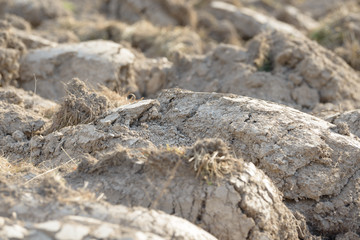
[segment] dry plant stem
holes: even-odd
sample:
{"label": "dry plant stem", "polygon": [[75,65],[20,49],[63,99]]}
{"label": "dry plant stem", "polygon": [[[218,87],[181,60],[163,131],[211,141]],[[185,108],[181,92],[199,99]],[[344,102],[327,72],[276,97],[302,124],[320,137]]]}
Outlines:
{"label": "dry plant stem", "polygon": [[104,196],[106,194],[102,193],[96,198],[96,201],[100,201]]}

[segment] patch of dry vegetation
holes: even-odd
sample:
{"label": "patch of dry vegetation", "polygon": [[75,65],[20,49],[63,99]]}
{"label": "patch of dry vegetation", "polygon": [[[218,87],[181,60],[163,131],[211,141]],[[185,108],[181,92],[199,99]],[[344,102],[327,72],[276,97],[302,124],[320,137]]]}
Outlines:
{"label": "patch of dry vegetation", "polygon": [[105,113],[109,109],[135,101],[135,96],[131,94],[126,97],[118,94],[103,86],[99,91],[91,90],[82,81],[77,78],[75,78],[66,85],[67,96],[63,100],[58,110],[53,115],[51,126],[43,134],[47,134],[68,126],[72,126],[80,124],[86,124],[92,122],[99,116]]}
{"label": "patch of dry vegetation", "polygon": [[25,174],[30,172],[35,171],[37,172],[37,168],[36,170],[31,163],[24,161],[23,161],[20,163],[10,163],[6,158],[2,157],[0,157],[0,175],[9,177],[20,173],[20,176],[22,172],[23,173]]}
{"label": "patch of dry vegetation", "polygon": [[233,157],[229,150],[228,146],[220,139],[204,139],[197,141],[192,147],[172,147],[168,146],[157,149],[126,149],[121,146],[118,146],[107,154],[101,157],[101,161],[88,154],[83,155],[81,163],[77,167],[78,171],[82,173],[97,174],[101,174],[105,172],[110,168],[118,166],[127,162],[140,163],[155,169],[160,173],[166,175],[171,179],[176,175],[176,170],[180,167],[190,168],[195,174],[195,176],[207,181],[212,181],[223,178],[227,175],[240,170],[242,166],[242,160]]}
{"label": "patch of dry vegetation", "polygon": [[22,161],[18,163],[13,163],[9,162],[9,160],[3,157],[0,157],[0,181],[11,182],[11,184],[18,185],[23,185],[26,181],[28,179],[34,176],[40,175],[43,170],[34,167],[32,163],[28,161]]}
{"label": "patch of dry vegetation", "polygon": [[227,145],[220,139],[203,139],[197,141],[193,146],[185,148],[171,147],[155,150],[145,151],[146,162],[160,171],[167,171],[165,172],[173,171],[173,169],[178,168],[180,164],[192,169],[198,177],[209,182],[212,182],[218,179],[221,179],[230,174],[241,169],[242,164],[242,160],[233,157],[230,153]]}
{"label": "patch of dry vegetation", "polygon": [[[10,163],[6,158],[0,156],[0,185],[5,184],[3,189],[5,192],[10,190],[14,192],[14,194],[26,191],[27,192],[35,193],[52,200],[56,200],[64,203],[69,202],[75,202],[79,200],[95,199],[95,194],[84,189],[86,188],[73,190],[67,186],[67,184],[65,180],[57,170],[66,167],[68,172],[74,171],[74,167],[77,164],[63,164],[55,168],[47,170],[33,166],[30,162],[25,161],[15,164]],[[12,202],[14,196],[10,195],[7,195],[8,200]]]}
{"label": "patch of dry vegetation", "polygon": [[241,168],[241,160],[233,157],[230,153],[227,145],[220,139],[202,139],[204,140],[199,140],[191,147],[187,151],[185,155],[188,161],[192,163],[197,176],[201,176],[203,179],[212,181],[217,178],[222,178]]}
{"label": "patch of dry vegetation", "polygon": [[4,158],[0,156],[0,175],[2,175],[11,173],[11,164]]}
{"label": "patch of dry vegetation", "polygon": [[103,114],[108,108],[109,104],[107,98],[89,90],[83,82],[76,78],[74,78],[71,82],[66,85],[66,88],[68,95],[66,96],[61,104],[60,108],[55,114],[53,118],[51,127],[45,132],[48,133],[55,131],[67,126],[71,126],[79,124],[85,124],[90,122],[94,120],[96,116]]}

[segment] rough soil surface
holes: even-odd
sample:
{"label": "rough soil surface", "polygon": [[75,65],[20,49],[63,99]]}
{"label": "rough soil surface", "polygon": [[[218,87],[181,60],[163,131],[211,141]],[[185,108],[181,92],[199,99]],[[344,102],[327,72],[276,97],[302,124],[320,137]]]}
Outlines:
{"label": "rough soil surface", "polygon": [[[120,205],[114,206],[102,201],[86,190],[75,191],[69,188],[59,175],[48,176],[39,182],[29,182],[38,171],[31,166],[15,166],[8,163],[6,159],[2,158],[0,183],[2,203],[0,209],[1,216],[0,225],[1,229],[0,236],[3,239],[80,239],[85,238],[118,239],[130,238],[135,239],[206,239],[211,240],[216,238],[199,228],[180,218],[157,211],[138,207],[132,208]],[[21,182],[24,178],[30,180]],[[83,207],[87,209],[85,213]]]}
{"label": "rough soil surface", "polygon": [[358,108],[357,110],[349,111],[339,114],[334,115],[327,118],[326,120],[331,122],[332,123],[338,125],[336,126],[342,125],[344,129],[348,129],[344,131],[350,132],[355,135],[359,137],[360,137],[360,111]]}
{"label": "rough soil surface", "polygon": [[6,20],[0,20],[0,67],[1,65],[0,74],[0,86],[6,86],[10,83],[15,80],[19,77],[19,69],[20,65],[19,63],[21,55],[26,51],[25,45],[15,36],[9,31],[11,26]]}
{"label": "rough soil surface", "polygon": [[[87,79],[89,86],[96,87],[98,83],[107,86],[113,89],[123,89],[128,88],[124,91],[137,91],[136,86],[130,87],[135,85],[133,77],[131,75],[131,69],[129,65],[133,63],[135,56],[127,49],[118,44],[112,42],[98,41],[91,41],[84,43],[59,45],[55,47],[42,48],[31,51],[24,58],[21,67],[21,81],[20,85],[27,90],[33,90],[36,82],[38,94],[44,97],[52,99],[58,99],[65,96],[64,84],[75,76],[83,79]],[[97,66],[92,68],[88,66]]]}
{"label": "rough soil surface", "polygon": [[0,0],[0,239],[226,239],[332,239],[345,240],[360,239],[360,117],[359,30],[360,6],[358,1],[253,1],[167,0],[129,1],[74,0],[60,1],[40,0],[10,1]]}
{"label": "rough soil surface", "polygon": [[295,107],[304,111],[316,108],[321,109],[324,104],[341,105],[345,109],[352,109],[359,106],[359,96],[356,92],[360,85],[359,74],[348,66],[345,62],[334,54],[320,47],[315,43],[305,38],[301,39],[274,31],[260,34],[249,42],[247,50],[228,45],[220,45],[215,50],[204,56],[190,58],[186,56],[177,58],[174,63],[173,71],[169,78],[169,87],[175,86],[192,90],[215,92],[227,92],[254,97],[281,103]]}
{"label": "rough soil surface", "polygon": [[2,0],[0,3],[1,4],[2,12],[14,14],[19,16],[23,18],[33,26],[37,26],[48,19],[50,19],[66,15],[67,13],[64,7],[61,2],[54,2],[50,0],[39,0],[33,1],[29,0],[21,1],[6,1]]}

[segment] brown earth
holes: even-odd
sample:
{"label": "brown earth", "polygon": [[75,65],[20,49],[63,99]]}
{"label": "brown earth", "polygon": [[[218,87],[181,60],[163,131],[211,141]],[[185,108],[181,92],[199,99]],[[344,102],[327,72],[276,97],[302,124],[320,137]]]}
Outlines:
{"label": "brown earth", "polygon": [[0,0],[0,239],[301,239],[330,239],[345,240],[360,239],[360,29],[360,2],[353,0],[310,1],[186,0],[105,0],[64,0],[60,1],[42,0],[10,1]]}

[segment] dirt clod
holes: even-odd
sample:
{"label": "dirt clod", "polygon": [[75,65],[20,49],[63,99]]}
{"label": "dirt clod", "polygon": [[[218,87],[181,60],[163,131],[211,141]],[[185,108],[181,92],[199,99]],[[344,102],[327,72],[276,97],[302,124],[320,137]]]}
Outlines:
{"label": "dirt clod", "polygon": [[9,28],[0,28],[0,86],[6,86],[15,81],[19,76],[20,61],[20,57],[25,53],[26,49],[25,45],[9,31]]}
{"label": "dirt clod", "polygon": [[107,98],[94,92],[89,90],[81,80],[74,78],[67,86],[66,88],[68,95],[64,100],[59,109],[55,114],[52,121],[52,124],[48,130],[46,130],[46,133],[50,133],[57,130],[67,126],[71,126],[79,124],[84,124],[88,123],[92,121],[98,116],[104,113],[108,109],[109,103]]}
{"label": "dirt clod", "polygon": [[0,0],[0,239],[124,239],[233,240],[332,239],[337,240],[360,239],[360,75],[359,71],[360,2],[356,0],[221,0],[217,1],[207,0]]}

